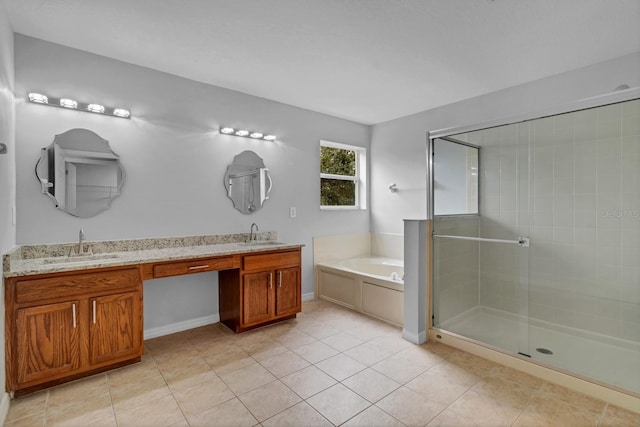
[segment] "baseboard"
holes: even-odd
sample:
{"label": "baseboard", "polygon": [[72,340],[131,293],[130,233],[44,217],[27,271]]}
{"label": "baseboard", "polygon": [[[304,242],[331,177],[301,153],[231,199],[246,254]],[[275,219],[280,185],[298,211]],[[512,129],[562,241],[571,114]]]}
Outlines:
{"label": "baseboard", "polygon": [[10,396],[8,393],[4,392],[2,395],[0,403],[0,425],[5,425],[5,421],[6,421],[9,409],[10,401]]}
{"label": "baseboard", "polygon": [[208,316],[192,319],[163,326],[144,330],[144,337],[145,340],[175,333],[198,327],[220,322],[220,316],[218,314]]}
{"label": "baseboard", "polygon": [[302,295],[302,301],[307,301],[315,299],[315,292],[310,292]]}

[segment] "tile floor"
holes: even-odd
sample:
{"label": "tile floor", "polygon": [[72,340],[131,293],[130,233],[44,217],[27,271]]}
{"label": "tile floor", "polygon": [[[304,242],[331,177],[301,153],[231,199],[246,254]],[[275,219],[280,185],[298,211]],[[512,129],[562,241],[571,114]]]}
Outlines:
{"label": "tile floor", "polygon": [[23,397],[12,402],[5,426],[265,426],[497,426],[640,426],[640,415],[613,406],[438,343],[415,346],[401,339],[399,329],[327,302],[315,300],[303,303],[303,312],[294,320],[237,335],[219,324],[212,325],[146,341],[146,352],[141,363]]}

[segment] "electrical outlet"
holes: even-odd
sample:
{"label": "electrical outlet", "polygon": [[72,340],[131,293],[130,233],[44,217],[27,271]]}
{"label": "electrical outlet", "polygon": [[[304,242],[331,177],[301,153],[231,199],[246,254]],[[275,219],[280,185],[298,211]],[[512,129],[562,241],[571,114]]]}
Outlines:
{"label": "electrical outlet", "polygon": [[295,218],[297,213],[296,211],[296,207],[290,207],[290,218]]}

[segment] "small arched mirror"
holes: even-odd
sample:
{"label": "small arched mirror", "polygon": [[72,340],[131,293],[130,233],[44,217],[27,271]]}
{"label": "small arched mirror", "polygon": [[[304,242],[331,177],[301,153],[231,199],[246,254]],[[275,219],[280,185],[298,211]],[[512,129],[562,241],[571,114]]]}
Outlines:
{"label": "small arched mirror", "polygon": [[257,154],[252,151],[245,151],[235,156],[233,161],[228,167],[224,179],[224,183],[227,194],[236,209],[245,214],[250,214],[260,209],[269,196],[272,186],[272,181],[268,170],[265,166],[263,161]]}
{"label": "small arched mirror", "polygon": [[124,179],[124,172],[120,164],[120,157],[112,151],[107,141],[91,131],[84,129],[73,129],[55,136],[52,144],[42,149],[41,156],[36,165],[36,174],[41,186],[41,191],[53,200],[57,208],[75,216],[84,218],[93,216],[109,208],[112,200],[120,194]]}

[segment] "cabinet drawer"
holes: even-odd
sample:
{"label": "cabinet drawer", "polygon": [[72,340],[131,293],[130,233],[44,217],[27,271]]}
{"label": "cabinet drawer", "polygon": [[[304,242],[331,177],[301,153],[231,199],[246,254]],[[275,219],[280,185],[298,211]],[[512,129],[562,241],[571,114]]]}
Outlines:
{"label": "cabinet drawer", "polygon": [[225,257],[207,258],[203,259],[157,264],[153,266],[153,277],[158,278],[202,272],[225,270],[234,268],[233,256],[227,256]]}
{"label": "cabinet drawer", "polygon": [[300,250],[295,250],[293,251],[286,251],[274,253],[250,255],[244,256],[243,266],[245,271],[262,271],[288,267],[300,266]]}
{"label": "cabinet drawer", "polygon": [[44,278],[27,280],[20,280],[16,282],[16,303],[22,303],[62,297],[67,297],[89,293],[135,288],[141,283],[141,279],[138,268],[131,268],[120,270],[105,271],[94,273],[90,273],[66,275],[57,275]]}

